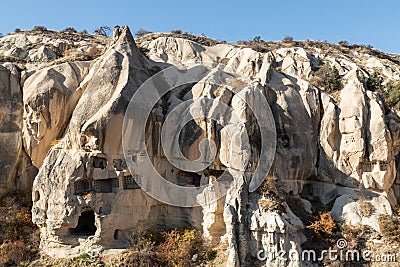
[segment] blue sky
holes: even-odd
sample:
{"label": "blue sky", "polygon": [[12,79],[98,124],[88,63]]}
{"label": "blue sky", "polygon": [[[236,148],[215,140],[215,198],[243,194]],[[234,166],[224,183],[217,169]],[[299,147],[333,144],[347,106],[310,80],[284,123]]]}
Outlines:
{"label": "blue sky", "polygon": [[232,1],[205,0],[191,1],[157,1],[153,0],[129,1],[86,1],[82,0],[52,1],[14,1],[1,2],[0,32],[4,34],[11,32],[16,28],[29,29],[36,25],[43,25],[50,29],[61,30],[68,26],[74,27],[78,30],[86,29],[91,32],[100,25],[129,25],[133,33],[139,28],[162,32],[178,29],[196,34],[203,33],[210,37],[226,41],[248,40],[259,34],[264,40],[281,40],[287,35],[293,36],[295,40],[311,39],[316,40],[326,40],[335,44],[341,40],[346,40],[351,43],[364,44],[369,44],[378,49],[388,52],[400,54],[400,1],[392,0],[371,1],[343,0],[330,1],[318,0],[296,0]]}

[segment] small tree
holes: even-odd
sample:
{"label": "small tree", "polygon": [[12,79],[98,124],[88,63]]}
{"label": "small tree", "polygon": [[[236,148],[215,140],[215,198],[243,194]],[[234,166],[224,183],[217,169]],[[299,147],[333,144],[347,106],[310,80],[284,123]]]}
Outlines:
{"label": "small tree", "polygon": [[20,28],[16,28],[15,27],[14,32],[17,33],[21,32],[21,29]]}
{"label": "small tree", "polygon": [[139,29],[135,32],[135,36],[137,37],[141,37],[147,34],[151,33],[151,32],[145,29],[141,28]]}
{"label": "small tree", "polygon": [[94,30],[94,34],[100,35],[102,36],[109,37],[111,32],[111,28],[108,26],[102,26]]}
{"label": "small tree", "polygon": [[171,33],[176,34],[182,34],[182,31],[179,29],[174,29],[176,30],[172,30]]}
{"label": "small tree", "polygon": [[259,43],[263,40],[261,40],[261,36],[256,36],[253,38],[253,42],[255,43]]}
{"label": "small tree", "polygon": [[283,42],[288,43],[292,43],[294,39],[292,36],[285,36],[283,40]]}
{"label": "small tree", "polygon": [[64,32],[70,32],[77,33],[77,30],[75,28],[71,27],[67,27],[63,30],[61,31]]}

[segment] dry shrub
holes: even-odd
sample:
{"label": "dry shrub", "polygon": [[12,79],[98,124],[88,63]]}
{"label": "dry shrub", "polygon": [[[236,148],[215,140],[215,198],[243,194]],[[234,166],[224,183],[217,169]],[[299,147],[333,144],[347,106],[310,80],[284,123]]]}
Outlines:
{"label": "dry shrub", "polygon": [[375,209],[373,205],[369,202],[366,201],[362,199],[358,200],[357,201],[357,205],[358,203],[359,210],[362,216],[367,217],[369,217],[374,213]]}
{"label": "dry shrub", "polygon": [[272,211],[285,212],[286,206],[285,200],[282,198],[282,194],[281,190],[279,190],[277,178],[272,176],[268,176],[260,187],[260,191],[263,197],[259,199],[258,203],[260,208],[264,210],[264,211],[268,210]]}
{"label": "dry shrub", "polygon": [[29,261],[31,257],[31,250],[25,244],[22,240],[18,240],[16,241],[7,241],[0,245],[0,266],[9,265],[19,265],[23,263],[25,261]]}
{"label": "dry shrub", "polygon": [[30,205],[31,203],[27,197],[20,193],[16,192],[12,192],[0,199],[0,266],[9,265],[17,265],[23,262],[28,262],[35,257],[36,257],[40,240],[39,235],[39,231],[36,226],[32,223]]}
{"label": "dry shrub", "polygon": [[379,215],[379,221],[380,229],[382,234],[387,240],[395,242],[400,242],[400,227],[399,222],[395,220],[392,216],[384,214],[380,214],[382,215]]}
{"label": "dry shrub", "polygon": [[153,252],[156,250],[155,246],[157,238],[155,232],[154,234],[150,231],[146,231],[144,234],[138,230],[134,230],[129,234],[127,238],[130,250],[136,252],[144,253],[147,252]]}
{"label": "dry shrub", "polygon": [[400,206],[396,206],[395,209],[396,214],[399,218],[400,216]]}
{"label": "dry shrub", "polygon": [[194,229],[174,230],[176,229],[161,233],[165,239],[165,241],[159,245],[159,251],[165,258],[168,263],[173,266],[186,266],[190,265],[192,258],[194,254],[200,255],[200,253],[204,254],[205,250],[203,240],[200,232]]}
{"label": "dry shrub", "polygon": [[130,248],[128,253],[124,254],[118,261],[125,266],[187,266],[193,263],[198,264],[213,260],[216,256],[216,252],[205,244],[201,232],[195,229],[175,229],[158,233],[151,230],[134,230],[126,237]]}
{"label": "dry shrub", "polygon": [[330,238],[334,236],[336,232],[337,228],[337,225],[333,219],[331,213],[329,212],[322,212],[320,213],[319,214],[319,218],[310,225],[306,227],[306,228],[311,230],[320,237],[325,240]]}
{"label": "dry shrub", "polygon": [[344,239],[348,242],[347,245],[347,249],[356,249],[360,250],[364,248],[369,236],[370,236],[373,231],[369,226],[361,225],[361,224],[356,226],[350,225],[344,225],[341,230],[341,233]]}

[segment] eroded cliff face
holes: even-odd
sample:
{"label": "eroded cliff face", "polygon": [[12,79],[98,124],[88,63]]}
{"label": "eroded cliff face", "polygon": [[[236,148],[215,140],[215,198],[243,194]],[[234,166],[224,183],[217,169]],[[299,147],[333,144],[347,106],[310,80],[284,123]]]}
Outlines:
{"label": "eroded cliff face", "polygon": [[[164,36],[134,40],[128,28],[124,27],[109,45],[95,44],[105,53],[90,61],[73,61],[46,65],[33,60],[40,51],[21,53],[25,46],[17,45],[30,37],[19,35],[6,37],[16,40],[8,53],[26,59],[26,70],[21,71],[15,64],[5,63],[0,67],[1,121],[0,142],[4,152],[0,158],[2,188],[29,190],[32,182],[33,220],[41,229],[41,248],[50,255],[62,257],[88,252],[97,254],[106,249],[125,247],[127,235],[137,228],[162,230],[180,226],[192,226],[202,230],[205,238],[214,244],[225,244],[229,253],[227,266],[244,266],[257,256],[258,251],[275,252],[280,250],[301,252],[301,245],[306,241],[303,231],[305,224],[283,200],[279,209],[263,204],[275,201],[267,183],[255,191],[249,189],[256,164],[267,164],[260,161],[260,126],[246,103],[258,108],[262,106],[261,96],[267,100],[273,116],[270,127],[276,131],[272,164],[266,180],[275,180],[283,197],[299,202],[305,211],[311,213],[314,207],[322,204],[330,207],[335,221],[353,225],[366,224],[379,231],[379,214],[391,214],[400,198],[400,181],[397,176],[400,120],[396,111],[385,108],[377,93],[367,90],[364,80],[376,69],[388,80],[399,80],[400,66],[389,60],[366,54],[334,55],[319,48],[286,47],[264,53],[241,47],[224,44],[205,46],[186,39]],[[211,67],[202,81],[181,86],[160,98],[147,121],[145,140],[151,163],[164,178],[176,184],[194,187],[210,184],[224,172],[228,174],[229,191],[217,201],[190,208],[167,205],[146,194],[136,182],[139,175],[134,168],[129,168],[122,143],[124,117],[130,100],[141,84],[158,72],[171,66],[182,67],[193,63],[206,64]],[[220,122],[204,119],[194,119],[184,126],[177,145],[188,160],[200,159],[208,151],[200,142],[207,137],[215,142],[215,160],[204,171],[188,172],[170,163],[161,143],[162,126],[173,109],[188,100],[194,100],[203,114],[214,111],[201,104],[208,99],[220,101],[238,114],[238,120],[223,115]],[[313,72],[324,63],[336,66],[342,78],[343,90],[331,95],[310,83]],[[300,266],[302,262],[289,258],[275,258],[265,261],[266,266]],[[360,211],[359,199],[372,203],[376,211],[368,217]],[[230,70],[241,74],[237,77],[231,76]],[[45,60],[55,60],[50,53]],[[241,99],[236,95],[239,91],[245,96]],[[141,159],[139,150],[134,159]],[[208,197],[222,189],[216,188]]]}

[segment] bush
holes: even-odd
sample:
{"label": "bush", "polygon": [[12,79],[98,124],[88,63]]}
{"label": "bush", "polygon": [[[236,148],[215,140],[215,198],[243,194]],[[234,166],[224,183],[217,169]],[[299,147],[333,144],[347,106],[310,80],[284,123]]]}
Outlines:
{"label": "bush", "polygon": [[47,31],[47,28],[43,26],[34,26],[33,30],[35,31],[39,31],[43,32]]}
{"label": "bush", "polygon": [[399,107],[400,99],[400,82],[388,82],[386,86],[387,99],[385,101],[389,107]]}
{"label": "bush", "polygon": [[339,45],[344,46],[349,46],[349,42],[345,40],[340,40],[338,43]]}
{"label": "bush", "polygon": [[394,220],[391,216],[385,214],[381,214],[379,217],[379,221],[380,229],[382,234],[387,240],[396,242],[400,242],[400,226],[398,222]]}
{"label": "bush", "polygon": [[263,197],[258,200],[259,209],[261,210],[268,211],[266,210],[281,212],[281,213],[285,212],[286,207],[285,202],[285,200],[281,197],[282,195],[278,187],[278,183],[276,178],[272,176],[268,176],[264,181],[259,190]]}
{"label": "bush", "polygon": [[248,41],[243,40],[239,40],[235,43],[238,45],[244,45],[248,44]]}
{"label": "bush", "polygon": [[66,27],[65,29],[60,32],[70,32],[77,33],[77,30],[75,28],[71,27]]}
{"label": "bush", "polygon": [[16,28],[15,27],[14,32],[17,33],[21,32],[21,29],[20,28]]}
{"label": "bush", "polygon": [[176,34],[182,34],[182,31],[179,29],[174,29],[176,30],[172,30],[171,33]]}
{"label": "bush", "polygon": [[284,43],[292,43],[294,39],[292,36],[285,36],[283,40]]}
{"label": "bush", "polygon": [[17,192],[12,192],[0,199],[0,266],[20,265],[21,262],[31,261],[37,254],[39,243],[39,232],[36,226],[32,222],[31,217],[30,200],[22,194]]}
{"label": "bush", "polygon": [[262,42],[261,37],[262,36],[255,36],[252,41],[254,43],[258,43]]}
{"label": "bush", "polygon": [[157,234],[153,234],[153,233],[148,231],[144,233],[139,231],[132,231],[132,233],[128,236],[128,240],[129,248],[134,252],[141,252],[139,253],[155,251],[155,246],[157,240],[159,243],[159,237],[158,239]]}
{"label": "bush", "polygon": [[361,215],[365,217],[369,217],[374,213],[375,209],[373,205],[371,203],[361,199],[357,201],[357,202]]}
{"label": "bush", "polygon": [[138,29],[135,33],[136,38],[137,37],[141,37],[147,34],[151,33],[151,32],[145,29],[141,28],[142,29]]}
{"label": "bush", "polygon": [[383,90],[384,86],[383,85],[383,79],[379,73],[374,71],[370,76],[367,81],[367,88],[372,91]]}
{"label": "bush", "polygon": [[189,266],[191,262],[192,258],[195,254],[200,255],[200,253],[205,252],[203,240],[199,231],[192,229],[185,229],[181,230],[173,230],[162,233],[165,241],[159,245],[159,249],[161,253],[165,258],[170,265],[175,266]]}
{"label": "bush", "polygon": [[313,85],[319,88],[328,92],[332,92],[338,90],[342,88],[341,78],[340,77],[339,72],[335,66],[331,67],[329,64],[325,64],[317,70],[314,75],[310,81]]}
{"label": "bush", "polygon": [[322,212],[319,214],[319,218],[310,225],[309,224],[306,228],[311,230],[316,234],[324,239],[332,237],[335,233],[337,229],[337,225],[334,221],[330,212]]}
{"label": "bush", "polygon": [[104,263],[100,261],[100,259],[96,257],[92,257],[86,253],[82,254],[73,258],[68,259],[58,263],[57,265],[66,266],[104,266]]}
{"label": "bush", "polygon": [[100,27],[96,29],[95,29],[93,33],[99,35],[107,37],[109,37],[111,33],[111,28],[108,26],[102,26]]}
{"label": "bush", "polygon": [[88,31],[85,29],[84,29],[79,32],[82,34],[88,34]]}

